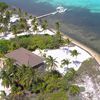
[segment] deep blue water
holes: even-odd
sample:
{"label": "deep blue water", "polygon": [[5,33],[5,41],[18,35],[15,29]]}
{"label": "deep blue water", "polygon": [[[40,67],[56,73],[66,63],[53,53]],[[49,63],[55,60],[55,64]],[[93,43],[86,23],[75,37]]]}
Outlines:
{"label": "deep blue water", "polygon": [[82,42],[92,48],[100,53],[100,0],[0,0],[1,1],[5,2],[13,6],[21,8],[29,13],[32,13],[34,15],[40,15],[55,11],[56,7],[60,5],[62,5],[67,8],[72,10],[68,11],[70,12],[66,12],[63,14],[59,14],[45,18],[49,21],[51,28],[55,21],[60,21],[61,25],[61,30],[66,34]]}

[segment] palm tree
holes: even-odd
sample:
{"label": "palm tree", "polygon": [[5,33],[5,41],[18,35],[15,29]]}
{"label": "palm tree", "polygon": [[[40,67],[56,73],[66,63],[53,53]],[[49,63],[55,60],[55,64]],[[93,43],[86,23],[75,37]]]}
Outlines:
{"label": "palm tree", "polygon": [[58,37],[60,42],[61,42],[61,38],[60,27],[60,23],[58,22],[55,23],[56,29],[57,30],[56,33],[57,37]]}
{"label": "palm tree", "polygon": [[67,46],[68,45],[72,42],[71,41],[68,37],[68,39],[66,39]]}
{"label": "palm tree", "polygon": [[19,7],[18,9],[18,14],[21,18],[22,12],[22,11]]}
{"label": "palm tree", "polygon": [[[75,55],[77,60],[77,56],[80,54],[76,51],[78,50],[74,50],[70,52],[72,53],[70,54],[74,57]],[[73,61],[73,62],[77,68],[77,61]]]}
{"label": "palm tree", "polygon": [[6,11],[5,14],[8,21],[10,20],[11,11],[10,13],[10,11]]}
{"label": "palm tree", "polygon": [[27,12],[24,12],[24,16],[26,17],[28,15]]}
{"label": "palm tree", "polygon": [[12,13],[15,13],[17,11],[18,12],[16,8],[12,8]]}
{"label": "palm tree", "polygon": [[58,33],[60,29],[60,23],[58,22],[55,23],[56,27]]}
{"label": "palm tree", "polygon": [[17,32],[19,29],[18,30],[16,25],[14,25],[11,27],[11,32],[12,30],[13,34],[17,34]]}
{"label": "palm tree", "polygon": [[0,91],[0,99],[3,100],[7,100],[7,96],[5,92],[6,91]]}
{"label": "palm tree", "polygon": [[5,87],[9,88],[10,84],[11,86],[11,81],[9,76],[9,72],[8,74],[5,70],[1,70],[0,77],[1,80],[2,78],[2,85]]}
{"label": "palm tree", "polygon": [[57,66],[58,61],[57,63],[56,58],[55,59],[51,56],[48,56],[46,59],[46,62],[47,66],[51,69],[49,70],[54,70],[56,68],[54,67],[58,67]]}
{"label": "palm tree", "polygon": [[70,63],[71,63],[69,59],[63,59],[61,62],[61,66],[66,65],[67,65],[67,68]]}
{"label": "palm tree", "polygon": [[37,23],[37,18],[35,16],[34,19],[33,19],[31,24],[34,25]]}
{"label": "palm tree", "polygon": [[5,28],[4,27],[0,27],[0,33],[4,33],[5,32]]}
{"label": "palm tree", "polygon": [[32,15],[30,15],[29,18],[32,19]]}
{"label": "palm tree", "polygon": [[42,23],[42,27],[45,34],[45,30],[47,29],[48,25],[47,19],[46,21],[45,19]]}
{"label": "palm tree", "polygon": [[62,32],[58,31],[57,30],[56,35],[59,40],[60,43],[62,40],[61,33]]}
{"label": "palm tree", "polygon": [[34,32],[37,32],[38,29],[36,23],[33,28]]}
{"label": "palm tree", "polygon": [[73,50],[72,52],[71,50],[71,54],[73,57],[76,56],[76,59],[79,54],[77,50]]}
{"label": "palm tree", "polygon": [[38,30],[37,26],[38,28],[38,22],[36,17],[35,16],[31,23],[33,27],[33,30],[36,31]]}
{"label": "palm tree", "polygon": [[0,21],[2,24],[3,19],[3,15],[0,15]]}
{"label": "palm tree", "polygon": [[7,29],[7,27],[9,20],[7,17],[5,18],[4,19],[3,17],[2,22],[5,26]]}
{"label": "palm tree", "polygon": [[71,43],[71,41],[68,37],[68,40],[67,38],[65,42],[67,43],[68,46],[68,48]]}
{"label": "palm tree", "polygon": [[21,18],[19,22],[19,27],[22,31],[23,30],[27,31],[28,27],[27,22],[25,18]]}

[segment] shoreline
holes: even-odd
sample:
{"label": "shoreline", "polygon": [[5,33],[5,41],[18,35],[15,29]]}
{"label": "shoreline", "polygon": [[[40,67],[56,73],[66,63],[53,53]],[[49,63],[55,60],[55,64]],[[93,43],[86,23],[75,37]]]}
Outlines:
{"label": "shoreline", "polygon": [[[61,32],[62,38],[64,39],[68,39],[69,38],[72,42],[74,44],[84,50],[91,55],[91,57],[95,59],[99,66],[100,66],[100,54],[95,51],[82,43],[78,41],[73,38],[72,38],[65,34]],[[54,32],[56,31],[53,29],[49,29]]]}
{"label": "shoreline", "polygon": [[[72,43],[81,48],[87,52],[96,60],[100,67],[100,54],[98,53],[94,50],[90,48],[82,43],[78,41],[73,38],[72,38],[69,36],[61,32],[63,39],[65,39],[69,38],[72,42]],[[55,34],[55,30],[53,29],[49,29],[49,30],[54,32]],[[32,18],[34,16],[32,13]],[[29,16],[29,13],[28,14]]]}
{"label": "shoreline", "polygon": [[[69,36],[61,32],[61,34],[62,34],[64,39],[65,39],[69,38],[72,42],[72,43],[81,48],[90,54],[96,61],[99,65],[100,67],[100,54],[96,51],[89,47],[85,45],[79,41],[73,38],[72,38]],[[33,13],[26,12],[29,14],[27,15],[30,16],[31,15],[33,17],[39,17],[37,15],[33,15]],[[51,28],[51,29],[48,30],[55,32],[55,30]],[[25,12],[26,11],[22,10],[23,11]]]}
{"label": "shoreline", "polygon": [[100,54],[90,48],[82,43],[81,43],[78,41],[68,36],[63,33],[61,33],[63,36],[62,35],[63,39],[68,39],[69,38],[72,42],[72,43],[81,48],[91,55],[92,59],[93,57],[99,65],[100,67]]}

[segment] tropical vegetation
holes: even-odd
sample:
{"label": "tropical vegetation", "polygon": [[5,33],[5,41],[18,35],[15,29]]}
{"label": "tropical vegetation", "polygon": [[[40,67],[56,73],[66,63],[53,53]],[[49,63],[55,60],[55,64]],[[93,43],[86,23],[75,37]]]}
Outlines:
{"label": "tropical vegetation", "polygon": [[[71,95],[78,95],[80,92],[80,88],[72,82],[72,81],[76,75],[76,71],[72,68],[69,68],[66,74],[64,75],[60,74],[56,69],[57,65],[57,58],[54,58],[51,56],[46,57],[46,55],[44,55],[45,61],[45,70],[46,71],[42,72],[37,69],[33,69],[31,66],[27,66],[23,65],[22,66],[16,65],[14,64],[14,60],[5,58],[4,68],[0,69],[0,78],[2,81],[2,85],[7,88],[11,87],[11,93],[7,96],[5,92],[6,91],[1,91],[1,95],[2,99],[9,100],[68,100],[68,96]],[[0,33],[4,33],[4,35],[7,35],[7,33],[12,32],[15,36],[15,38],[7,40],[1,39],[0,42],[0,57],[4,57],[5,54],[18,48],[23,47],[31,51],[33,51],[37,49],[53,49],[58,48],[62,45],[67,43],[68,47],[69,46],[71,42],[69,39],[65,40],[63,40],[61,35],[60,28],[60,23],[58,22],[55,23],[56,29],[57,30],[56,35],[52,36],[46,34],[45,31],[48,27],[48,23],[47,20],[42,20],[41,22],[41,26],[45,34],[46,35],[38,35],[40,34],[32,35],[18,36],[16,35],[22,32],[30,32],[30,27],[36,33],[38,33],[38,26],[40,22],[35,16],[34,18],[30,15],[29,17],[28,15],[25,11],[24,13],[19,7],[19,9],[13,8],[12,10],[8,9],[8,5],[4,3],[0,3],[0,12],[3,14],[0,14]],[[21,18],[14,23],[11,23],[10,20],[10,16],[11,18],[12,14],[19,14],[17,15]],[[67,68],[70,63],[71,63],[69,59],[63,59],[61,65],[67,65]],[[74,50],[72,51],[71,52],[72,56],[77,56],[78,54],[79,53],[75,50]],[[27,20],[27,19],[31,18],[32,22],[31,21],[31,26],[28,25]]]}
{"label": "tropical vegetation", "polygon": [[0,55],[3,55],[8,52],[14,50],[18,48],[23,47],[31,51],[33,51],[38,48],[42,49],[46,49],[49,48],[47,49],[59,48],[63,43],[64,45],[64,41],[62,40],[61,42],[57,40],[59,39],[56,38],[56,36],[44,35],[36,35],[32,36],[34,35],[28,35],[30,36],[25,36],[17,37],[13,39],[9,40],[0,40]]}
{"label": "tropical vegetation", "polygon": [[[6,62],[5,66],[2,69],[0,75],[0,79],[2,79],[2,82],[3,86],[12,88],[11,89],[11,93],[7,96],[4,95],[4,92],[2,92],[2,96],[8,98],[8,100],[23,100],[25,99],[20,99],[23,95],[23,97],[27,97],[27,92],[29,96],[33,96],[31,95],[34,94],[33,98],[37,98],[39,99],[37,100],[41,100],[38,98],[43,98],[41,99],[44,100],[51,100],[49,99],[54,98],[54,100],[61,98],[61,100],[67,100],[69,94],[70,95],[78,95],[80,91],[78,86],[77,85],[73,85],[73,83],[71,83],[72,79],[75,77],[76,71],[73,69],[69,69],[69,70],[63,77],[58,71],[54,70],[46,71],[41,73],[38,69],[33,69],[32,67],[23,65],[22,66],[14,65],[13,66],[14,61],[10,59],[7,59]],[[64,97],[60,97],[61,93]],[[46,65],[47,68],[50,65]],[[47,99],[44,98],[48,97],[47,98]],[[51,96],[52,94],[52,98]],[[31,100],[30,98],[29,100]],[[42,97],[41,96],[42,94]]]}

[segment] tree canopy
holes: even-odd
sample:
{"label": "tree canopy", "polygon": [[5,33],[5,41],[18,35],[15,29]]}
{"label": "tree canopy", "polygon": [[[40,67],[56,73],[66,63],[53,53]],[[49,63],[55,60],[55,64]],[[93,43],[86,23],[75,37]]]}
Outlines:
{"label": "tree canopy", "polygon": [[[11,94],[7,97],[12,98],[17,98],[19,95],[19,99],[17,100],[21,100],[22,97],[27,97],[26,93],[27,94],[28,92],[28,95],[36,94],[36,97],[39,98],[40,98],[42,94],[42,98],[47,98],[45,97],[49,98],[45,100],[50,100],[50,95],[53,95],[52,98],[57,98],[57,94],[59,98],[59,93],[60,93],[65,96],[61,98],[63,99],[61,100],[66,100],[68,93],[70,92],[71,95],[74,95],[79,94],[80,91],[78,86],[75,86],[70,83],[70,79],[71,81],[73,76],[74,78],[75,72],[73,69],[71,69],[67,72],[65,76],[62,76],[58,71],[54,70],[49,71],[45,71],[44,74],[42,74],[36,69],[31,68],[33,67],[22,65],[23,66],[13,65],[14,61],[10,59],[7,59],[6,62],[5,66],[2,68],[0,76],[0,79],[2,79],[2,82],[3,86],[12,88],[11,89]],[[5,97],[4,94],[3,97]],[[13,99],[16,100],[18,99]],[[29,98],[28,100],[30,100]]]}
{"label": "tree canopy", "polygon": [[6,3],[2,2],[0,2],[0,12],[1,12],[8,8],[8,5]]}

